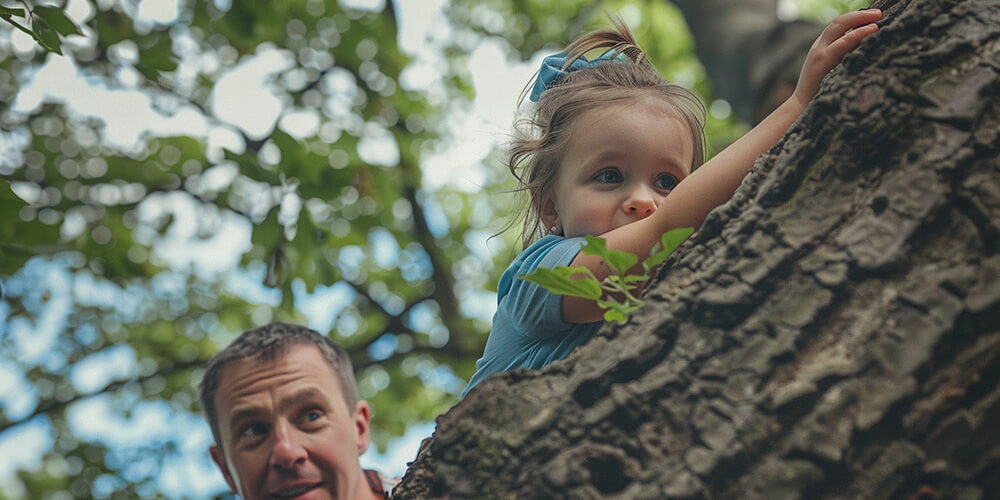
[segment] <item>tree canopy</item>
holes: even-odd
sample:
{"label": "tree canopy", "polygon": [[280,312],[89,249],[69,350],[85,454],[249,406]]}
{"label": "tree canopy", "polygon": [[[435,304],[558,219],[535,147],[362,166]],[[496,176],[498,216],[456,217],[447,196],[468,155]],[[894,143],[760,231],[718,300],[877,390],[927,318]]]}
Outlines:
{"label": "tree canopy", "polygon": [[[272,319],[306,322],[347,347],[355,364],[361,395],[372,403],[375,444],[381,448],[413,424],[430,420],[455,403],[485,343],[497,277],[517,247],[510,232],[485,244],[514,205],[510,182],[496,156],[447,159],[459,168],[482,170],[480,190],[427,182],[427,159],[455,148],[451,118],[470,109],[475,92],[468,66],[474,48],[485,40],[499,42],[508,54],[498,65],[518,63],[557,48],[586,29],[606,24],[605,11],[623,14],[661,72],[713,101],[680,15],[666,2],[452,1],[427,37],[404,47],[398,4],[311,0],[180,2],[109,0],[25,3],[4,0],[0,7],[0,267],[4,295],[0,307],[0,445],[23,451],[3,465],[17,474],[0,477],[0,498],[41,498],[64,491],[75,497],[204,496],[184,479],[196,467],[212,468],[203,449],[208,435],[195,397],[203,363],[239,332]],[[721,105],[712,108],[708,128],[711,149],[717,151],[743,130]],[[827,15],[802,0],[802,10]],[[856,8],[859,2],[845,2],[837,9]],[[192,452],[206,456],[191,464]]]}

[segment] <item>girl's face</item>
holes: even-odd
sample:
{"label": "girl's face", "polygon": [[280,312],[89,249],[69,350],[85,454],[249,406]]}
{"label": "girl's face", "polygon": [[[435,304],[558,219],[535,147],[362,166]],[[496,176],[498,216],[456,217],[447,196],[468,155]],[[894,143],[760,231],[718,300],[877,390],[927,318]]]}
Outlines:
{"label": "girl's face", "polygon": [[556,226],[564,236],[600,235],[651,215],[673,188],[689,174],[694,150],[691,133],[671,108],[654,98],[640,98],[633,101],[604,105],[583,113],[574,124],[566,151],[560,163],[553,191],[543,210],[542,219],[547,227]]}

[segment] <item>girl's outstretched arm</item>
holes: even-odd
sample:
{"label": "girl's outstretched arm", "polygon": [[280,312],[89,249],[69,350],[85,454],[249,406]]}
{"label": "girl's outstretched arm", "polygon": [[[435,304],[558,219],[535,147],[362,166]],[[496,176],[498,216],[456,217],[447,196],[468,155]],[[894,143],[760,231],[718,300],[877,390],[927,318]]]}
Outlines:
{"label": "girl's outstretched arm", "polygon": [[[699,227],[709,212],[731,198],[756,158],[772,147],[785,133],[815,95],[822,79],[844,56],[864,39],[878,30],[874,22],[881,18],[882,12],[876,8],[843,14],[835,19],[813,44],[805,62],[793,95],[753,129],[714,157],[681,182],[661,203],[653,215],[603,234],[609,249],[629,252],[640,256],[640,260],[647,256],[662,234],[672,229],[684,227]],[[598,321],[603,313],[594,301],[564,296],[562,308],[564,321],[575,323]],[[580,253],[572,262],[571,266],[586,266],[601,280],[610,272],[601,258]]]}

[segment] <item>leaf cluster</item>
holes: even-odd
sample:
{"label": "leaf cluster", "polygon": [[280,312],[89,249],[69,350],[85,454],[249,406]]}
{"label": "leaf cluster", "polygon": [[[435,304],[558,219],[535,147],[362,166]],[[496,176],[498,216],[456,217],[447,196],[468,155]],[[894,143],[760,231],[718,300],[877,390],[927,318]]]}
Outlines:
{"label": "leaf cluster", "polygon": [[582,253],[601,258],[612,272],[603,280],[598,280],[591,270],[585,267],[558,266],[554,268],[539,268],[527,275],[517,275],[521,279],[535,283],[555,294],[583,298],[595,301],[604,312],[604,321],[624,323],[630,315],[642,306],[644,302],[635,295],[649,280],[651,271],[669,257],[693,232],[693,228],[679,228],[664,233],[642,264],[642,272],[632,272],[639,260],[637,255],[621,251],[609,250],[605,239],[589,235],[585,236],[585,243],[581,248]]}
{"label": "leaf cluster", "polygon": [[30,36],[46,50],[58,54],[62,54],[62,43],[65,37],[73,35],[83,35],[79,28],[70,18],[66,16],[62,9],[54,6],[42,5],[31,6],[26,2],[22,2],[23,8],[0,5],[0,18],[14,27]]}

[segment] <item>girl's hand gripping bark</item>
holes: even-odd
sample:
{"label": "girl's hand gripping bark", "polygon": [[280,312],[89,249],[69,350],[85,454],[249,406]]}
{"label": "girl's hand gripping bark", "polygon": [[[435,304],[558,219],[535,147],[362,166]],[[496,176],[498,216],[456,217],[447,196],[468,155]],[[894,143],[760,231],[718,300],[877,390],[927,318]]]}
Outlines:
{"label": "girl's hand gripping bark", "polygon": [[874,23],[882,18],[882,12],[877,8],[845,13],[833,20],[811,46],[792,97],[804,108],[817,93],[821,81],[828,72],[841,61],[844,56],[858,45],[865,38],[878,31],[878,26]]}

